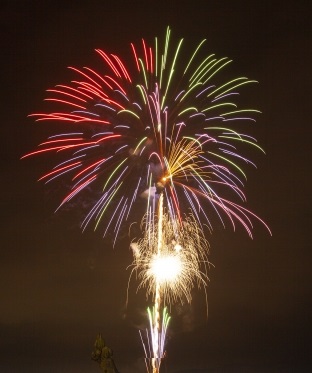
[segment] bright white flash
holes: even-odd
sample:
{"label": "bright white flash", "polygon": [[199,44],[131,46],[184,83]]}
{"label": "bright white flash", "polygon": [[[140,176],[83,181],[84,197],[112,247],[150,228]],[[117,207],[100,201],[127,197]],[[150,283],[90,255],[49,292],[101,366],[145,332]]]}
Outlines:
{"label": "bright white flash", "polygon": [[181,245],[177,244],[174,246],[175,251],[178,253],[180,252],[182,248]]}
{"label": "bright white flash", "polygon": [[176,255],[155,256],[151,263],[150,270],[152,274],[160,283],[165,282],[170,282],[176,280],[181,273],[182,269],[182,264],[180,258]]}
{"label": "bright white flash", "polygon": [[[139,287],[147,287],[147,295],[151,294],[156,295],[156,288],[162,299],[168,304],[179,301],[183,303],[185,300],[190,303],[192,298],[192,289],[196,286],[206,286],[208,278],[206,273],[209,266],[207,257],[209,249],[209,245],[201,228],[192,216],[186,216],[184,221],[181,223],[172,219],[165,211],[162,217],[161,238],[159,234],[160,224],[158,219],[151,220],[152,224],[147,225],[147,227],[142,238],[131,244],[134,259],[133,264],[133,270],[137,275],[140,282]],[[141,223],[145,225],[147,220],[150,224],[149,218]]]}

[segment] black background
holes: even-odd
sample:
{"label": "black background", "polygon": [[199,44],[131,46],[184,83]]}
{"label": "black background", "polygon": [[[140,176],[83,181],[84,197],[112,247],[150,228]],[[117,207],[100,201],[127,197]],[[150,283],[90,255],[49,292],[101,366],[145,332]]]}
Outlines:
{"label": "black background", "polygon": [[110,240],[102,240],[100,232],[82,234],[79,227],[82,213],[79,204],[59,214],[53,214],[57,201],[36,179],[49,165],[49,160],[40,158],[20,161],[21,156],[34,148],[42,138],[42,129],[50,124],[36,124],[27,115],[41,110],[46,89],[68,80],[69,75],[66,66],[96,66],[99,60],[93,50],[98,47],[128,58],[129,43],[164,35],[167,24],[171,26],[174,39],[184,38],[191,47],[206,37],[208,49],[213,53],[233,59],[233,74],[248,76],[261,82],[250,91],[249,103],[263,111],[255,127],[255,135],[268,155],[256,155],[257,170],[249,170],[247,188],[248,206],[269,224],[274,234],[271,238],[259,223],[255,225],[254,240],[250,240],[244,232],[218,229],[209,238],[211,245],[210,261],[216,266],[209,272],[210,282],[207,293],[209,315],[207,320],[204,292],[195,292],[193,304],[173,307],[167,347],[168,358],[162,367],[164,372],[309,372],[312,368],[309,354],[311,339],[311,134],[311,19],[306,1],[159,1],[131,2],[90,0],[86,1],[1,1],[1,144],[0,151],[1,173],[0,354],[0,372],[82,373],[100,371],[90,357],[96,335],[100,330],[107,343],[114,351],[116,363],[122,373],[144,372],[138,328],[146,325],[145,310],[148,303],[142,293],[136,294],[135,281],[131,282],[129,306],[125,308],[126,294],[131,258],[127,237],[121,237],[113,251]]}

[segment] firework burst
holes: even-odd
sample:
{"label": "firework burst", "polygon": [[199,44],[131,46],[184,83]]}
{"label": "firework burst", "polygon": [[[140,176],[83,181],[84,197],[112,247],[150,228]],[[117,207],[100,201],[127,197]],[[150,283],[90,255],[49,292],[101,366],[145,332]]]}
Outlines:
{"label": "firework burst", "polygon": [[150,196],[162,190],[164,196],[164,204],[172,219],[182,222],[184,213],[190,209],[198,222],[205,220],[212,229],[212,216],[216,215],[224,223],[226,217],[235,228],[235,222],[240,222],[251,237],[252,231],[252,218],[260,219],[241,205],[246,199],[243,191],[245,175],[241,165],[252,164],[240,151],[246,145],[262,150],[253,138],[238,131],[238,125],[255,121],[254,117],[259,111],[249,108],[239,108],[235,101],[238,88],[256,82],[241,76],[221,84],[216,78],[221,70],[231,62],[228,58],[218,58],[204,52],[205,39],[193,50],[188,59],[181,58],[183,39],[173,43],[169,27],[164,42],[160,43],[157,37],[151,45],[143,39],[138,45],[131,44],[132,60],[126,64],[118,55],[96,49],[97,53],[103,62],[102,71],[96,71],[89,67],[79,68],[69,67],[76,76],[68,85],[60,84],[49,90],[48,104],[54,103],[55,111],[33,114],[37,121],[63,123],[64,132],[55,134],[40,144],[38,149],[22,157],[56,152],[62,160],[39,179],[49,183],[64,177],[71,185],[71,189],[61,202],[59,207],[69,202],[84,190],[90,188],[98,193],[94,204],[82,224],[83,229],[92,221],[98,226],[104,216],[104,236],[111,228],[117,237],[123,222],[130,221],[133,207],[140,196]]}
{"label": "firework burst", "polygon": [[209,264],[207,257],[209,246],[203,232],[203,224],[212,230],[215,216],[225,225],[227,219],[234,228],[238,222],[252,238],[253,219],[258,220],[270,231],[267,225],[251,211],[242,206],[245,202],[244,185],[246,178],[243,165],[255,165],[243,154],[246,146],[263,151],[255,139],[239,129],[255,121],[258,110],[238,105],[238,89],[257,82],[244,77],[239,77],[223,82],[218,74],[232,62],[227,57],[221,58],[205,52],[205,40],[199,43],[188,56],[184,49],[184,40],[173,41],[168,27],[163,43],[156,38],[151,44],[143,39],[139,43],[130,45],[131,58],[125,63],[118,55],[95,49],[103,63],[102,69],[97,71],[89,67],[78,68],[70,67],[76,77],[68,84],[60,84],[48,90],[47,102],[54,105],[54,111],[32,114],[37,122],[50,122],[64,127],[63,133],[56,133],[40,144],[38,149],[22,157],[55,153],[58,160],[54,168],[39,178],[47,184],[64,177],[70,185],[70,192],[65,195],[58,208],[69,202],[88,189],[96,192],[95,202],[82,223],[83,230],[93,221],[96,227],[104,221],[104,236],[112,229],[116,240],[124,221],[131,222],[137,201],[145,197],[147,201],[144,205],[143,237],[132,244],[134,257],[131,274],[136,274],[139,280],[139,287],[146,288],[146,294],[154,297],[153,309],[148,311],[150,327],[147,357],[151,356],[151,365],[147,367],[148,371],[158,373],[164,352],[165,337],[170,318],[165,306],[178,302],[191,302],[194,286],[205,288],[208,280],[207,271]]}
{"label": "firework burst", "polygon": [[[169,321],[166,309],[166,304],[190,302],[192,298],[191,292],[196,284],[199,288],[207,286],[207,271],[209,264],[207,257],[209,249],[209,245],[201,228],[194,217],[190,214],[184,217],[183,221],[173,219],[166,211],[163,204],[165,194],[161,193],[157,205],[157,214],[152,215],[147,213],[142,223],[144,235],[141,239],[131,245],[134,257],[132,273],[136,273],[140,282],[138,286],[146,288],[146,296],[153,295],[154,301],[153,312],[148,311],[150,326],[149,339],[152,343],[148,343],[151,358],[150,363],[147,367],[148,372],[158,373],[163,356],[166,332]],[[144,350],[147,357],[145,345],[143,341]],[[163,321],[160,319],[163,312]]]}
{"label": "firework burst", "polygon": [[145,288],[147,296],[151,295],[155,297],[155,292],[158,287],[162,299],[165,304],[184,303],[185,301],[190,303],[192,298],[192,289],[197,286],[205,288],[208,280],[207,271],[209,264],[208,260],[209,244],[196,220],[191,216],[185,216],[182,222],[183,223],[172,221],[167,213],[164,213],[160,222],[157,216],[144,232],[143,238],[131,244],[134,257],[134,261],[132,265],[132,273],[136,273],[139,283],[139,288]]}

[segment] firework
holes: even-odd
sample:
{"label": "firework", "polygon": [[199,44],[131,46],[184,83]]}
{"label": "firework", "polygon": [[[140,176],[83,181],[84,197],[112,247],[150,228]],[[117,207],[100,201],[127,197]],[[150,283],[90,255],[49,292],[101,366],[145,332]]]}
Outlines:
{"label": "firework", "polygon": [[190,303],[192,298],[191,293],[194,287],[205,287],[208,281],[207,272],[209,264],[208,259],[209,245],[202,230],[193,216],[185,216],[182,222],[172,221],[167,213],[164,213],[162,217],[156,216],[150,223],[147,230],[144,230],[144,236],[139,240],[130,244],[133,250],[134,260],[132,267],[132,273],[136,273],[139,282],[138,286],[146,289],[146,295],[156,297],[156,288],[160,292],[163,302],[167,304],[182,303],[186,302]]}
{"label": "firework", "polygon": [[60,122],[65,130],[61,133],[56,133],[40,144],[38,149],[22,157],[55,153],[57,160],[55,167],[39,178],[47,184],[64,177],[70,187],[69,193],[65,195],[58,208],[71,201],[86,190],[92,190],[95,194],[95,202],[82,223],[83,230],[93,221],[96,227],[104,221],[104,235],[113,230],[116,241],[123,223],[133,221],[134,207],[140,198],[146,198],[144,209],[143,238],[132,244],[134,256],[133,269],[140,281],[139,287],[146,287],[146,294],[154,297],[154,308],[149,312],[150,330],[150,346],[146,355],[152,356],[152,372],[157,373],[163,356],[166,331],[170,318],[164,305],[177,302],[191,301],[191,291],[196,286],[205,288],[207,283],[208,245],[203,232],[203,224],[212,230],[215,216],[225,225],[227,219],[235,230],[236,223],[241,224],[248,234],[252,238],[252,220],[257,219],[270,231],[265,222],[243,206],[246,199],[244,192],[245,173],[243,169],[245,165],[255,165],[243,154],[247,146],[263,151],[254,138],[241,130],[254,121],[259,110],[238,106],[238,88],[257,82],[243,76],[223,82],[219,72],[232,62],[227,57],[219,58],[204,51],[205,39],[199,43],[187,58],[183,39],[173,42],[169,27],[162,43],[157,38],[151,43],[144,40],[130,46],[131,58],[125,63],[118,55],[97,49],[97,53],[104,63],[99,72],[89,67],[78,68],[70,67],[76,77],[68,84],[60,84],[48,90],[49,96],[46,100],[55,107],[54,111],[32,114],[38,122],[52,122],[59,128]]}
{"label": "firework", "polygon": [[140,330],[140,335],[145,354],[145,360],[146,364],[147,372],[158,373],[159,371],[162,359],[165,355],[165,350],[164,350],[167,331],[170,319],[171,318],[167,311],[165,306],[162,313],[162,319],[161,324],[155,334],[155,329],[156,313],[154,306],[152,310],[148,308],[147,310],[150,327],[148,331],[147,329],[145,339]]}
{"label": "firework", "polygon": [[[164,209],[163,200],[164,196],[161,192],[157,206],[157,215],[146,214],[145,220],[149,220],[147,225],[145,221],[141,225],[149,227],[144,232],[144,237],[132,244],[134,259],[132,273],[136,273],[140,282],[138,287],[145,287],[147,298],[151,293],[154,298],[153,312],[148,312],[150,324],[149,350],[151,358],[151,369],[147,364],[147,372],[158,373],[163,355],[166,332],[169,321],[166,309],[166,304],[190,302],[192,298],[191,292],[195,285],[199,287],[207,285],[207,271],[209,264],[207,257],[209,249],[209,245],[200,226],[192,215],[184,216],[183,222],[172,219]],[[163,321],[161,321],[161,313],[163,313]],[[147,355],[145,346],[143,342],[145,353]]]}
{"label": "firework", "polygon": [[39,179],[49,183],[63,177],[72,188],[60,203],[59,208],[87,189],[95,192],[95,202],[82,224],[83,230],[92,220],[97,227],[104,216],[104,235],[110,230],[114,230],[115,240],[124,221],[130,221],[133,208],[139,197],[146,196],[150,199],[161,190],[164,196],[164,205],[173,220],[182,221],[184,213],[190,208],[198,223],[204,218],[211,229],[214,214],[225,224],[226,217],[235,228],[235,222],[240,222],[251,237],[252,231],[252,218],[260,219],[241,205],[246,199],[243,191],[245,174],[241,166],[253,163],[241,154],[247,144],[262,151],[254,138],[240,132],[238,128],[255,121],[254,117],[259,111],[249,108],[240,108],[234,101],[238,95],[237,88],[256,82],[245,77],[239,77],[226,82],[220,82],[219,72],[232,61],[227,58],[218,58],[204,52],[205,39],[199,43],[187,60],[183,54],[184,40],[173,43],[169,27],[164,42],[160,43],[157,37],[151,45],[143,39],[137,45],[131,44],[131,58],[125,63],[116,54],[95,50],[104,63],[100,72],[89,67],[79,68],[69,67],[76,76],[68,85],[60,84],[49,90],[48,104],[54,105],[56,111],[32,114],[38,122],[63,123],[64,132],[55,134],[40,144],[38,149],[22,157],[50,153],[57,153],[58,164]]}

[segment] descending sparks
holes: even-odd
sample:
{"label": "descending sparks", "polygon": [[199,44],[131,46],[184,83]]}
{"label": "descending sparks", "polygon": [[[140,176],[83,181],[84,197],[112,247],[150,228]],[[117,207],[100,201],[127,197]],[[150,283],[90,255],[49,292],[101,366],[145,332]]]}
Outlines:
{"label": "descending sparks", "polygon": [[[125,61],[115,54],[96,49],[103,63],[103,68],[97,71],[89,67],[78,68],[68,67],[77,77],[68,84],[60,84],[48,90],[47,105],[55,106],[55,111],[31,115],[39,122],[50,121],[58,127],[61,122],[67,134],[52,137],[40,144],[38,149],[28,153],[23,158],[41,154],[57,153],[61,163],[40,178],[48,182],[64,177],[70,178],[73,190],[62,200],[61,205],[87,188],[91,182],[98,196],[84,222],[82,227],[94,220],[96,228],[103,217],[106,233],[108,223],[117,236],[123,221],[131,218],[136,201],[144,195],[152,197],[151,188],[164,193],[164,205],[174,219],[181,221],[181,216],[190,209],[199,223],[203,217],[211,227],[215,217],[221,219],[223,226],[228,219],[234,228],[237,222],[252,236],[252,220],[258,217],[240,205],[246,201],[243,189],[246,178],[244,166],[253,163],[243,154],[247,146],[263,151],[254,138],[240,131],[254,121],[257,110],[241,107],[234,101],[238,96],[237,90],[256,82],[245,77],[239,77],[223,82],[219,78],[220,72],[232,61],[227,58],[218,58],[213,54],[204,54],[205,39],[189,55],[189,60],[185,59],[187,42],[182,39],[175,42],[168,27],[163,43],[156,38],[153,44],[144,39],[130,45],[130,60]],[[227,128],[223,123],[230,123],[232,128]],[[78,162],[73,160],[82,155]]]}
{"label": "descending sparks", "polygon": [[[165,322],[161,320],[161,314],[166,315],[166,304],[172,304],[178,302],[183,303],[184,301],[191,302],[191,291],[195,287],[207,286],[207,271],[209,263],[207,259],[209,245],[200,226],[192,215],[184,216],[183,221],[176,221],[165,209],[163,203],[163,193],[161,193],[156,207],[157,213],[147,213],[145,217],[149,224],[142,222],[142,226],[146,226],[143,237],[131,245],[134,257],[132,273],[136,273],[140,282],[138,286],[146,288],[146,296],[152,294],[154,298],[153,312],[149,311],[150,329],[149,336],[151,340],[150,355],[150,367],[147,363],[147,372],[158,373],[163,355],[166,330]],[[146,352],[144,341],[142,343]]]}
{"label": "descending sparks", "polygon": [[[196,286],[206,286],[208,279],[207,274],[209,245],[201,228],[196,221],[193,216],[185,216],[182,223],[172,220],[168,214],[165,212],[160,223],[159,216],[150,221],[149,227],[144,232],[144,237],[131,245],[133,251],[134,257],[133,267],[132,271],[137,273],[137,276],[140,282],[139,287],[146,288],[147,295],[151,294],[155,296],[155,290],[158,285],[162,301],[166,303],[174,303],[178,301],[182,303],[186,301],[190,303],[192,298],[191,293],[192,289]],[[161,241],[159,245],[159,234],[161,230]]]}
{"label": "descending sparks", "polygon": [[139,288],[146,288],[146,295],[154,298],[153,308],[148,310],[150,328],[147,345],[143,344],[146,356],[151,359],[147,372],[158,373],[163,356],[166,333],[170,317],[165,306],[178,302],[191,302],[193,289],[207,286],[208,254],[209,246],[203,231],[204,224],[212,231],[216,218],[225,226],[228,221],[235,230],[237,223],[252,237],[253,221],[258,220],[271,232],[265,222],[243,206],[246,201],[244,185],[247,178],[245,167],[254,164],[245,154],[247,148],[264,152],[252,136],[246,133],[259,111],[248,107],[240,107],[238,89],[257,82],[243,76],[223,82],[219,77],[222,70],[232,62],[227,57],[219,58],[204,51],[205,40],[201,41],[187,57],[186,42],[182,39],[173,41],[169,27],[162,43],[156,37],[153,44],[146,40],[130,44],[130,58],[127,62],[115,54],[95,49],[103,64],[99,71],[86,67],[68,67],[76,77],[70,83],[57,85],[47,91],[46,104],[55,106],[55,110],[30,115],[38,122],[47,122],[59,129],[61,124],[65,130],[50,137],[22,158],[53,153],[57,160],[55,166],[38,179],[48,183],[64,177],[71,188],[58,206],[57,210],[88,188],[96,193],[95,200],[82,223],[83,230],[93,221],[95,229],[104,221],[104,237],[109,231],[113,232],[115,244],[124,222],[138,219],[135,206],[139,199],[145,198],[145,216],[142,223],[143,236],[132,243],[133,257],[132,272],[139,280]]}

